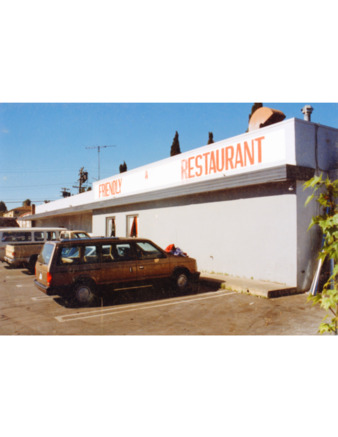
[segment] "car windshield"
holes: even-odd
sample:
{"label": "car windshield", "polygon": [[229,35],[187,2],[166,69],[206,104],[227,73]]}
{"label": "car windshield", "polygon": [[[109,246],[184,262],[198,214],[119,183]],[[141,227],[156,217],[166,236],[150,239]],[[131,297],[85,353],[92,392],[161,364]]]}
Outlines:
{"label": "car windshield", "polygon": [[90,238],[86,233],[78,232],[77,232],[73,234],[73,238],[84,239]]}

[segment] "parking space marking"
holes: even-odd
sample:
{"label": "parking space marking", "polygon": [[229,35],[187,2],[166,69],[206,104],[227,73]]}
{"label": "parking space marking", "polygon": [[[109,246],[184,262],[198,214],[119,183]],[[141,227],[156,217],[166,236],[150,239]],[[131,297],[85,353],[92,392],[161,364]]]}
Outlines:
{"label": "parking space marking", "polygon": [[32,297],[31,300],[36,301],[51,300],[53,300],[55,296],[42,296],[40,297]]}
{"label": "parking space marking", "polygon": [[236,292],[219,291],[213,294],[201,297],[187,298],[182,299],[173,301],[169,301],[164,303],[147,303],[132,305],[125,305],[115,308],[100,309],[96,310],[78,313],[69,314],[62,316],[56,316],[55,318],[58,322],[62,323],[85,319],[104,316],[138,311],[143,310],[163,307],[177,305],[186,303],[190,303],[213,298],[237,294]]}

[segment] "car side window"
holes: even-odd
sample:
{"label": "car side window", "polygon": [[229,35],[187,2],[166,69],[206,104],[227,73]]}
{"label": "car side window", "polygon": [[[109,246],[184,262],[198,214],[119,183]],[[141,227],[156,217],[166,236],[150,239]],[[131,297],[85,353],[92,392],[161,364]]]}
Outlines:
{"label": "car side window", "polygon": [[67,246],[61,247],[58,264],[78,264],[80,263],[81,255],[81,248],[78,246],[73,245],[75,246]]}
{"label": "car side window", "polygon": [[64,264],[85,264],[98,263],[99,261],[97,246],[93,245],[78,245],[74,244],[76,245],[66,246],[62,247],[60,252],[59,259],[59,264],[63,265]]}
{"label": "car side window", "polygon": [[34,232],[34,241],[35,241],[39,242],[44,241],[44,235],[43,231],[37,231],[39,232]]}
{"label": "car side window", "polygon": [[108,262],[112,262],[116,261],[118,257],[116,253],[115,246],[113,245],[102,245],[102,262],[106,263]]}
{"label": "car side window", "polygon": [[56,232],[52,231],[48,231],[47,234],[47,240],[49,241],[53,241],[57,240],[57,237]]}
{"label": "car side window", "polygon": [[99,259],[97,248],[96,246],[92,245],[84,246],[84,252],[83,261],[85,264],[98,263]]}
{"label": "car side window", "polygon": [[117,260],[120,261],[124,261],[131,260],[135,259],[132,249],[131,244],[127,243],[119,243],[115,245],[116,250]]}
{"label": "car side window", "polygon": [[165,257],[163,253],[158,249],[154,246],[148,242],[137,242],[136,245],[136,249],[137,255],[139,259],[154,259],[161,258]]}

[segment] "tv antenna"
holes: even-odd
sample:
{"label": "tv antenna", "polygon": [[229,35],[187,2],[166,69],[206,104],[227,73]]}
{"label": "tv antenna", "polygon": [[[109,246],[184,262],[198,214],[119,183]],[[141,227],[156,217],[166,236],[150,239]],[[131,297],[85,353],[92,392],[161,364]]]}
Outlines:
{"label": "tv antenna", "polygon": [[115,147],[117,146],[115,145],[106,145],[100,146],[100,145],[98,146],[89,146],[85,148],[88,149],[97,149],[98,153],[98,180],[100,180],[100,151],[102,148]]}

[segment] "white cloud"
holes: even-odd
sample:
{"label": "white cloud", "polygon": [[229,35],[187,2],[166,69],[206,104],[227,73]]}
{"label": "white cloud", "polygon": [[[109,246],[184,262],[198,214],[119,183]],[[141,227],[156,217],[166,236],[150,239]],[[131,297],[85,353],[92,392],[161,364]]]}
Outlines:
{"label": "white cloud", "polygon": [[4,129],[1,130],[2,133],[8,134],[9,132],[9,130],[8,130],[4,128]]}

